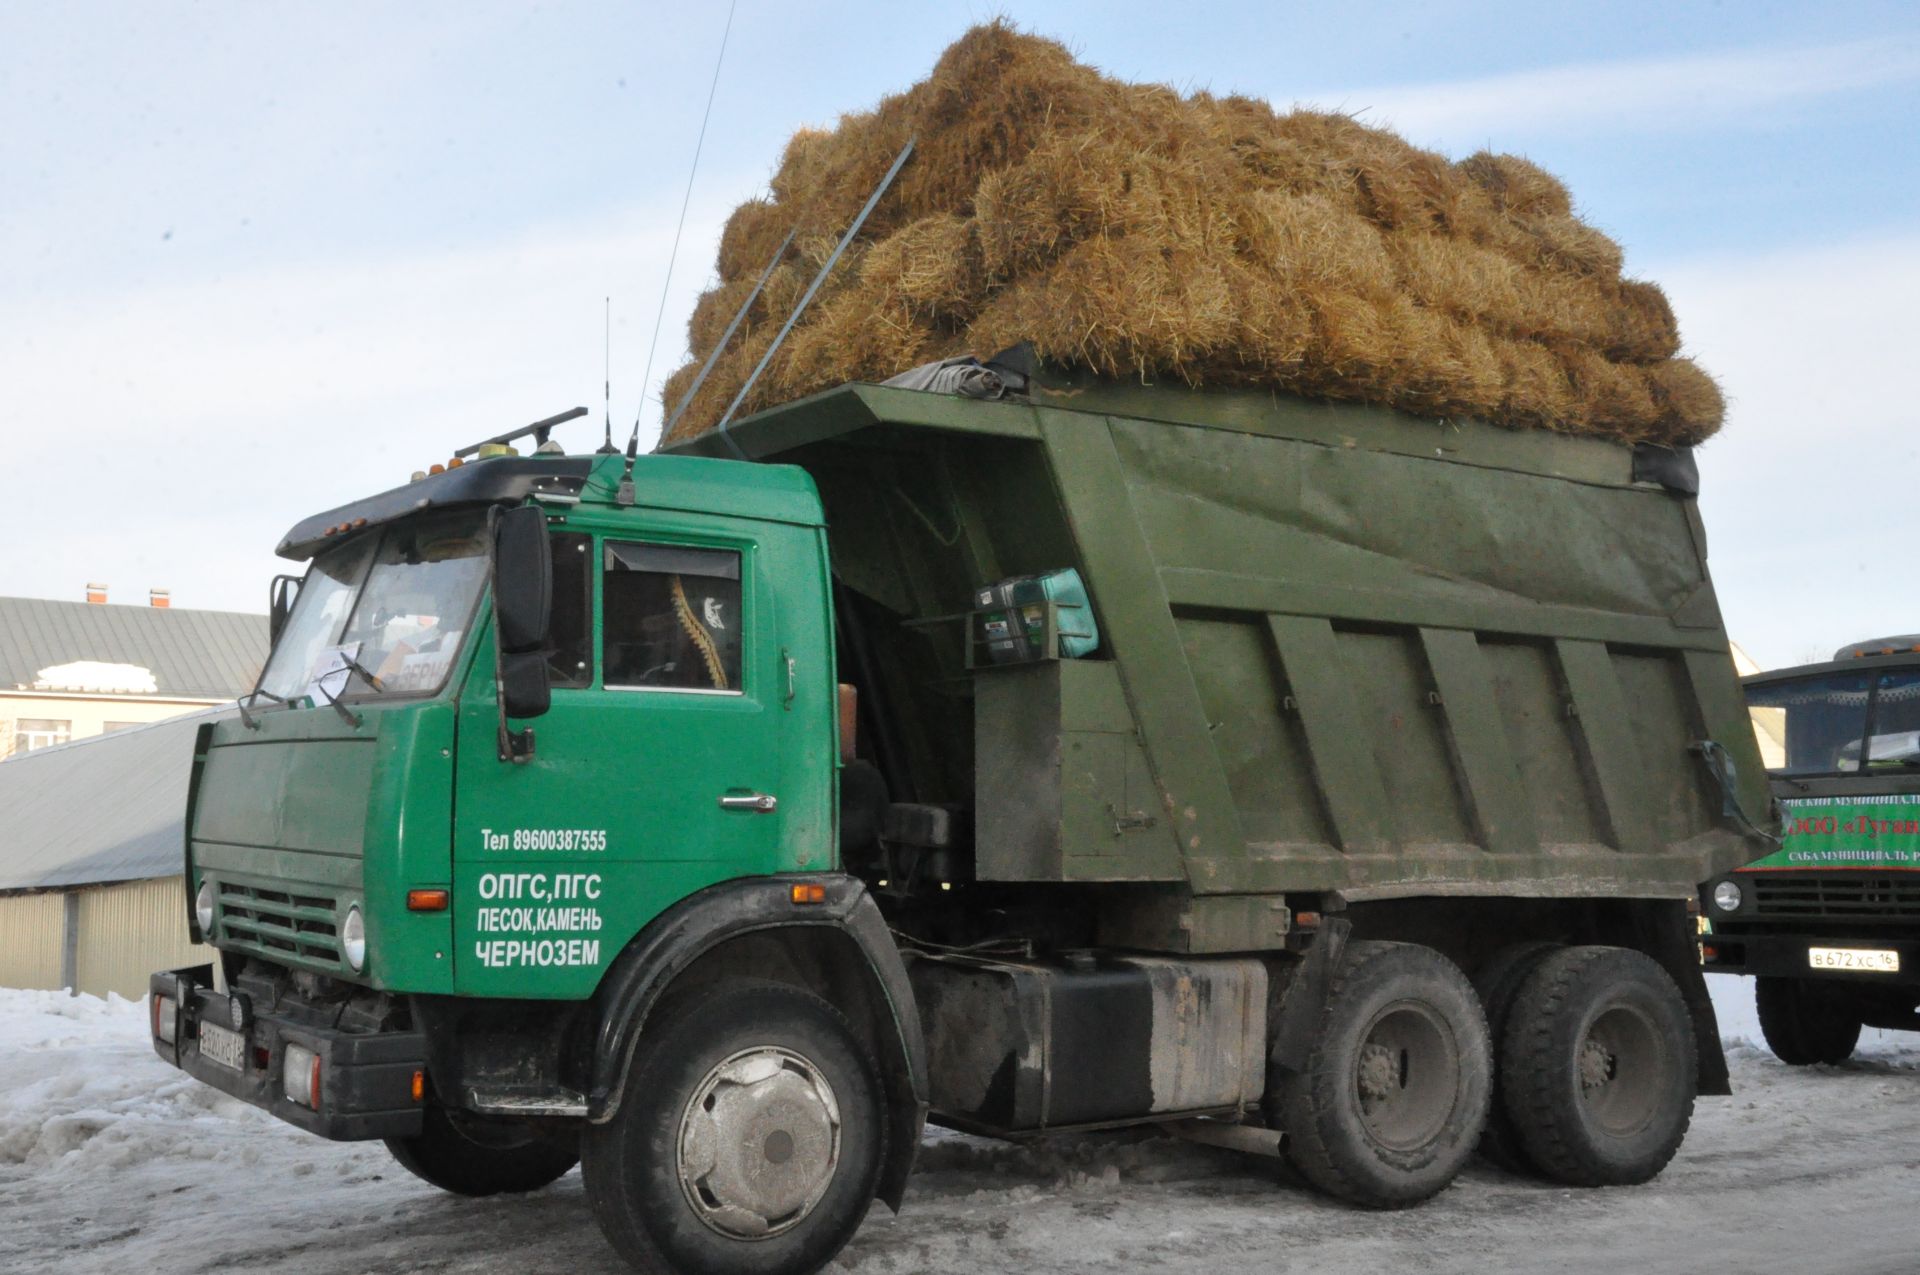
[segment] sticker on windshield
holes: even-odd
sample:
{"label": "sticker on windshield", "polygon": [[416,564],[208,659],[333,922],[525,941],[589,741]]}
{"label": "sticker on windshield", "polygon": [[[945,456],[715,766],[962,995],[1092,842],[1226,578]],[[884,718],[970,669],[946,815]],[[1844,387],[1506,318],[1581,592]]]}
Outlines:
{"label": "sticker on windshield", "polygon": [[318,707],[337,700],[344,694],[360,653],[361,642],[355,641],[323,648],[314,662],[305,694]]}

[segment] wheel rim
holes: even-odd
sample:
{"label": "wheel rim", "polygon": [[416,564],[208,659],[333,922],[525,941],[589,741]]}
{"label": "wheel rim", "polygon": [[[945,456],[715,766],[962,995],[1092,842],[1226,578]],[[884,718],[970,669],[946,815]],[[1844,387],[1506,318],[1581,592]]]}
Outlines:
{"label": "wheel rim", "polygon": [[1660,1105],[1666,1068],[1658,1032],[1650,1019],[1636,1007],[1621,1005],[1603,1010],[1589,1026],[1575,1055],[1575,1078],[1588,1113],[1597,1126],[1613,1136],[1627,1136],[1639,1131],[1652,1120]]}
{"label": "wheel rim", "polygon": [[758,1239],[776,1235],[800,1223],[820,1201],[831,1182],[841,1154],[841,1117],[834,1091],[818,1067],[799,1053],[766,1045],[736,1053],[715,1066],[695,1090],[683,1111],[677,1147],[677,1173],[690,1207],[708,1228],[734,1239]]}
{"label": "wheel rim", "polygon": [[1411,1000],[1391,1004],[1376,1015],[1363,1035],[1354,1070],[1355,1098],[1362,1123],[1371,1139],[1392,1150],[1409,1151],[1424,1146],[1445,1129],[1460,1083],[1460,1064],[1450,1029],[1432,1008]]}

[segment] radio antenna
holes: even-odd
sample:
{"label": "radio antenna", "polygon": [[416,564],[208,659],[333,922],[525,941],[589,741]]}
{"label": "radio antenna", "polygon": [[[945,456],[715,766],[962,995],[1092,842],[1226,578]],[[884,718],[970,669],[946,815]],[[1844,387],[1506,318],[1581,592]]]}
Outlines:
{"label": "radio antenna", "polygon": [[603,330],[603,374],[604,436],[602,446],[595,451],[597,455],[617,454],[618,450],[611,440],[610,393],[610,296],[604,299],[605,311]]}
{"label": "radio antenna", "polygon": [[642,414],[651,382],[651,369],[668,299],[673,271],[702,151],[737,2],[731,0],[711,82],[673,243],[652,336],[633,428],[626,450],[627,465],[620,489],[621,503],[631,503],[631,471],[636,452]]}

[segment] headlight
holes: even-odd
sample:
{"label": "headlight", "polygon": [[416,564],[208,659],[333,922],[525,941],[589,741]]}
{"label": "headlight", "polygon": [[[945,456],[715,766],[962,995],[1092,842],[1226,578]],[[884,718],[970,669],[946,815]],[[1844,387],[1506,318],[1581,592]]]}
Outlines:
{"label": "headlight", "polygon": [[366,956],[366,939],[363,919],[358,906],[349,909],[340,929],[340,936],[343,953],[350,967],[357,972],[363,968]]}
{"label": "headlight", "polygon": [[213,937],[214,911],[215,894],[212,880],[203,880],[195,899],[195,916],[203,941],[211,941]]}
{"label": "headlight", "polygon": [[282,1080],[283,1094],[288,1101],[312,1110],[318,1110],[320,1103],[321,1073],[321,1061],[313,1050],[299,1044],[287,1043],[284,1049],[282,1065],[283,1073]]}
{"label": "headlight", "polygon": [[1712,892],[1712,901],[1716,909],[1725,912],[1737,911],[1743,901],[1743,893],[1739,884],[1731,880],[1723,880],[1715,885]]}

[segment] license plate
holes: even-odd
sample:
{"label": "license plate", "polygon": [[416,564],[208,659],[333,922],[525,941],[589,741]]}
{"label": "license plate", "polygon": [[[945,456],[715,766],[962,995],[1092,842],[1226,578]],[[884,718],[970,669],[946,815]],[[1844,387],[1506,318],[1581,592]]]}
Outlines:
{"label": "license plate", "polygon": [[202,1055],[211,1061],[235,1070],[242,1070],[247,1038],[238,1033],[203,1021],[199,1025],[199,1046]]}
{"label": "license plate", "polygon": [[1897,973],[1900,969],[1900,957],[1898,951],[1875,949],[1856,949],[1815,947],[1808,950],[1809,967],[1817,969],[1854,971],[1877,973]]}

